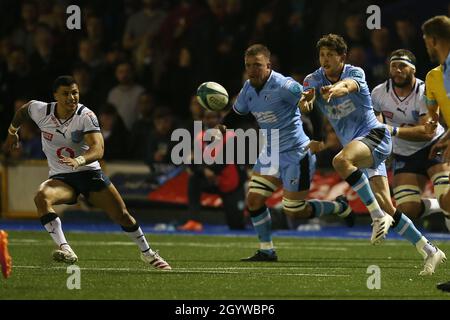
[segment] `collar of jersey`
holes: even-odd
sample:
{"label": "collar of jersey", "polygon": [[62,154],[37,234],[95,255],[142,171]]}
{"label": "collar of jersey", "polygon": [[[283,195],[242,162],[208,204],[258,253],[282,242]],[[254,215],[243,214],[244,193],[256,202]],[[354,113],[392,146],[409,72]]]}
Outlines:
{"label": "collar of jersey", "polygon": [[445,73],[450,64],[450,51],[443,65],[443,70]]}
{"label": "collar of jersey", "polygon": [[321,72],[324,78],[332,85],[340,81],[341,79],[342,81],[342,76],[344,73],[346,69],[349,65],[348,64],[344,64],[344,66],[341,72],[337,81],[336,82],[332,82],[327,76],[323,68],[324,67],[320,67]]}
{"label": "collar of jersey", "polygon": [[57,102],[53,102],[52,105],[52,112],[51,110],[52,115],[53,115],[60,125],[63,125],[72,119],[81,106],[80,105],[80,104],[77,105],[77,109],[75,111],[69,118],[65,119],[66,120],[62,122],[56,115],[55,113]]}
{"label": "collar of jersey", "polygon": [[258,94],[265,90],[266,88],[266,87],[272,79],[273,78],[274,70],[271,70],[270,73],[269,77],[262,88],[260,89],[262,90],[257,91],[254,87],[250,85],[255,92],[257,94]]}

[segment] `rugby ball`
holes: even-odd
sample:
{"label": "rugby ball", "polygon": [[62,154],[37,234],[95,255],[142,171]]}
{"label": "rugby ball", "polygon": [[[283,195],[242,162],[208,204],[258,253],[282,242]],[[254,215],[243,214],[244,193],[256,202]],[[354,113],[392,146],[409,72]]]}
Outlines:
{"label": "rugby ball", "polygon": [[219,111],[223,109],[227,106],[229,99],[228,93],[224,87],[218,83],[214,82],[203,82],[197,89],[197,94],[196,92],[197,99],[201,106],[206,109],[212,111]]}

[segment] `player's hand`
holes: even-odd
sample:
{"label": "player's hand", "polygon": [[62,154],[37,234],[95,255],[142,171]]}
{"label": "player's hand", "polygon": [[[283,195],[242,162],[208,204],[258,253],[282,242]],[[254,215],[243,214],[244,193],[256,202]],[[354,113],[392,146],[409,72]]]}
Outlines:
{"label": "player's hand", "polygon": [[19,147],[19,137],[17,133],[16,133],[13,135],[12,136],[9,132],[4,143],[2,147],[4,153],[7,154],[8,154],[15,149],[18,149]]}
{"label": "player's hand", "polygon": [[307,145],[307,149],[310,149],[313,154],[315,154],[322,151],[327,148],[326,144],[322,141],[319,141],[311,140],[308,146]]}
{"label": "player's hand", "polygon": [[424,127],[425,133],[433,136],[436,132],[437,126],[438,128],[439,115],[435,113],[428,113],[429,119],[424,125]]}
{"label": "player's hand", "polygon": [[448,158],[450,151],[449,152],[448,147],[450,144],[450,140],[441,140],[434,144],[431,149],[429,155],[429,159],[431,159],[435,158],[438,154],[442,154],[444,152],[443,156],[445,161],[445,155],[446,153]]}
{"label": "player's hand", "polygon": [[328,102],[326,103],[329,103],[332,97],[333,93],[333,86],[331,85],[327,85],[329,86],[325,86],[321,87],[320,92],[321,90],[321,94],[324,100]]}
{"label": "player's hand", "polygon": [[73,168],[73,170],[75,170],[79,167],[79,163],[73,158],[67,157],[63,157],[60,161],[60,162],[69,166]]}
{"label": "player's hand", "polygon": [[308,113],[313,110],[313,105],[315,98],[315,90],[316,89],[312,88],[308,90],[304,92],[303,92],[299,102],[299,106],[302,113]]}

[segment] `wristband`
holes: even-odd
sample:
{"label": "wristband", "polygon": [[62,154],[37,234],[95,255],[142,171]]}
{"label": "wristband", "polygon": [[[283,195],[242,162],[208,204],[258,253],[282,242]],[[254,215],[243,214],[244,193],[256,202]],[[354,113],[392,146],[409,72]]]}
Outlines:
{"label": "wristband", "polygon": [[86,160],[83,156],[79,156],[73,159],[79,164],[77,165],[82,166],[86,164]]}
{"label": "wristband", "polygon": [[11,123],[8,129],[8,133],[11,135],[16,135],[19,129],[19,128],[14,127]]}
{"label": "wristband", "polygon": [[390,135],[395,136],[398,134],[398,129],[399,131],[398,127],[394,127],[396,126],[392,127],[392,134]]}

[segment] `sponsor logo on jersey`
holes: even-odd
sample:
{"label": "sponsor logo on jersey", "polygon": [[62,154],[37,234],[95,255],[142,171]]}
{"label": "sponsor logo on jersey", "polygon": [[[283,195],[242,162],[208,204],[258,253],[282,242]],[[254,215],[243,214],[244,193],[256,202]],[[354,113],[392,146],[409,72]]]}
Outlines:
{"label": "sponsor logo on jersey", "polygon": [[301,91],[301,87],[300,86],[297,82],[290,80],[289,80],[286,82],[286,86],[291,93],[296,96],[298,96],[299,95]]}
{"label": "sponsor logo on jersey", "polygon": [[49,141],[52,141],[53,138],[53,134],[43,131],[42,130],[42,134],[43,138]]}
{"label": "sponsor logo on jersey", "polygon": [[56,153],[58,157],[58,158],[62,159],[64,157],[68,157],[73,158],[75,157],[75,153],[74,150],[68,147],[59,147],[61,148],[57,149]]}
{"label": "sponsor logo on jersey", "polygon": [[57,119],[52,114],[50,118],[53,123],[54,124],[58,126],[59,126],[59,123]]}
{"label": "sponsor logo on jersey", "polygon": [[356,108],[354,104],[351,100],[345,100],[344,102],[335,106],[333,105],[327,104],[323,107],[325,108],[330,119],[334,119],[336,120],[345,117],[354,111]]}
{"label": "sponsor logo on jersey", "polygon": [[72,142],[76,143],[80,143],[83,139],[83,131],[81,130],[76,130],[71,133],[71,138]]}
{"label": "sponsor logo on jersey", "polygon": [[263,112],[253,112],[253,114],[258,122],[261,123],[273,123],[277,121],[278,120],[275,113],[271,111],[267,111]]}
{"label": "sponsor logo on jersey", "polygon": [[86,114],[89,116],[89,117],[92,123],[95,127],[99,127],[99,124],[97,118],[94,113],[90,112]]}
{"label": "sponsor logo on jersey", "polygon": [[62,131],[61,132],[58,128],[54,131],[60,134],[65,138],[66,138],[65,134],[67,131],[67,130],[63,132]]}
{"label": "sponsor logo on jersey", "polygon": [[290,179],[290,184],[293,185],[297,185],[299,181],[299,179],[297,178],[295,179]]}
{"label": "sponsor logo on jersey", "polygon": [[364,79],[364,76],[362,71],[358,69],[354,69],[350,71],[349,74],[350,77],[360,79],[360,80]]}

